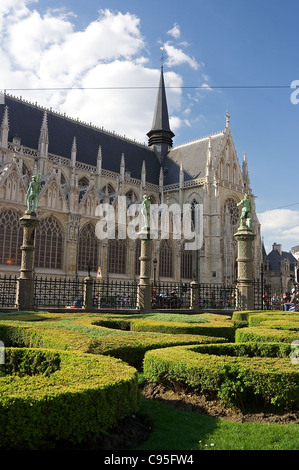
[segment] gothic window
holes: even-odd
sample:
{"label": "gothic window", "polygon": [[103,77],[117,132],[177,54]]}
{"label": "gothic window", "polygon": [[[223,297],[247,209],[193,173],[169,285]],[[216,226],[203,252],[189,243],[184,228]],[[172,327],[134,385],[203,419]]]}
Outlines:
{"label": "gothic window", "polygon": [[173,258],[172,245],[170,240],[164,240],[166,239],[162,240],[161,241],[160,245],[159,266],[159,273],[160,277],[173,277]]}
{"label": "gothic window", "polygon": [[10,265],[21,265],[21,253],[20,246],[22,245],[23,231],[17,213],[11,210],[6,210],[0,213],[0,263]]}
{"label": "gothic window", "polygon": [[126,196],[126,200],[128,207],[131,204],[136,202],[137,198],[133,190],[129,190],[125,195]]}
{"label": "gothic window", "polygon": [[95,234],[95,228],[93,224],[89,223],[84,226],[80,231],[79,236],[78,261],[78,271],[86,271],[90,260],[91,263],[91,270],[98,270],[98,240]]}
{"label": "gothic window", "polygon": [[118,239],[118,233],[116,230],[116,239],[109,239],[108,246],[108,269],[109,273],[120,274],[126,274],[126,239]]}
{"label": "gothic window", "polygon": [[61,227],[57,220],[51,217],[47,217],[41,221],[36,230],[35,249],[35,267],[58,269],[62,269],[63,237],[63,232]]}
{"label": "gothic window", "polygon": [[230,217],[230,220],[232,225],[236,225],[238,223],[240,215],[239,210],[237,206],[237,203],[232,198],[228,198],[225,203],[225,208],[224,206],[225,212],[227,211]]}
{"label": "gothic window", "polygon": [[184,246],[183,245],[181,252],[181,270],[180,277],[184,279],[192,279],[192,251],[190,250],[186,250]]}

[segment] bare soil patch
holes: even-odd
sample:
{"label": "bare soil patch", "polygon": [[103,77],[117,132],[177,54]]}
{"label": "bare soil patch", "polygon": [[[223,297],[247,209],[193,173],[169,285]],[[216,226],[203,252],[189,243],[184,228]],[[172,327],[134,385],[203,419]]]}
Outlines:
{"label": "bare soil patch", "polygon": [[247,412],[244,412],[238,409],[226,408],[217,400],[209,400],[203,396],[185,392],[180,390],[172,390],[166,389],[162,384],[148,384],[143,388],[142,393],[145,398],[161,400],[175,407],[186,411],[190,411],[212,416],[218,418],[241,422],[254,422],[277,423],[283,424],[288,423],[299,423],[299,412],[295,412],[284,410],[279,411],[270,407],[268,409],[260,410],[251,410]]}

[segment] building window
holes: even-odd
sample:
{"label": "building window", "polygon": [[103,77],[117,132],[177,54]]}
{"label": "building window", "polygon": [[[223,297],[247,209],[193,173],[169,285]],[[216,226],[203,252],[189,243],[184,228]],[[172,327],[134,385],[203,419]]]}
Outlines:
{"label": "building window", "polygon": [[23,230],[20,223],[19,217],[15,211],[11,210],[6,210],[0,213],[0,247],[1,252],[0,261],[1,264],[12,265],[21,265],[21,256],[22,256],[20,248],[22,244],[23,234]]}
{"label": "building window", "polygon": [[116,239],[109,239],[108,250],[108,269],[109,273],[118,274],[126,274],[126,239],[117,239],[118,235],[116,232]]}
{"label": "building window", "polygon": [[162,277],[173,277],[172,272],[173,274],[173,260],[172,245],[170,240],[162,240],[160,244],[159,266],[159,276]]}
{"label": "building window", "polygon": [[91,263],[91,270],[96,271],[98,268],[98,240],[95,234],[95,229],[94,225],[90,223],[85,225],[80,231],[79,238],[78,261],[78,271],[84,271],[88,270],[89,261]]}
{"label": "building window", "polygon": [[35,266],[41,268],[62,269],[63,237],[63,232],[61,227],[57,220],[51,217],[49,217],[42,220],[36,230],[35,249]]}
{"label": "building window", "polygon": [[184,279],[192,279],[192,251],[190,250],[185,250],[183,246],[181,253],[181,270],[180,277]]}

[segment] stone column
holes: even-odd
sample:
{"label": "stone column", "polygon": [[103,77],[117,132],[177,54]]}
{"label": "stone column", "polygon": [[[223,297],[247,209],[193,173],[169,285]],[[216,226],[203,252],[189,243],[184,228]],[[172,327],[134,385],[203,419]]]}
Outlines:
{"label": "stone column", "polygon": [[93,303],[93,279],[90,275],[85,278],[84,279],[84,291],[83,308],[86,310],[90,310],[94,308]]}
{"label": "stone column", "polygon": [[198,284],[197,280],[193,280],[190,284],[190,290],[191,288],[190,297],[191,295],[190,309],[195,313],[199,313],[199,282]]}
{"label": "stone column", "polygon": [[250,310],[254,309],[253,264],[253,240],[255,236],[251,230],[245,228],[242,225],[234,235],[238,245],[238,253],[237,257],[238,269],[238,291],[237,308],[241,310]]}
{"label": "stone column", "polygon": [[138,293],[137,304],[139,308],[141,313],[151,313],[151,285],[150,281],[151,269],[151,245],[152,241],[150,238],[150,229],[148,228],[142,233],[140,233],[141,243],[141,256],[139,257],[140,263],[140,275],[138,287]]}
{"label": "stone column", "polygon": [[35,229],[39,223],[39,220],[34,212],[26,214],[19,220],[23,228],[23,243],[21,247],[22,253],[20,276],[17,281],[16,306],[19,310],[32,310],[34,307],[34,286],[33,265],[35,246],[34,247]]}

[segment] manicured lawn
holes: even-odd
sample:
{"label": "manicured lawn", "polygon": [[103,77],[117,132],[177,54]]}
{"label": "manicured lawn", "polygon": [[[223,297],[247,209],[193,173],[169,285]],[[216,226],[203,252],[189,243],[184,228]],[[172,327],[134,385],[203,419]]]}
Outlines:
{"label": "manicured lawn", "polygon": [[254,423],[245,423],[228,421],[193,412],[179,410],[164,402],[142,398],[140,412],[149,418],[153,426],[150,438],[135,450],[252,450],[299,450],[298,424]]}

